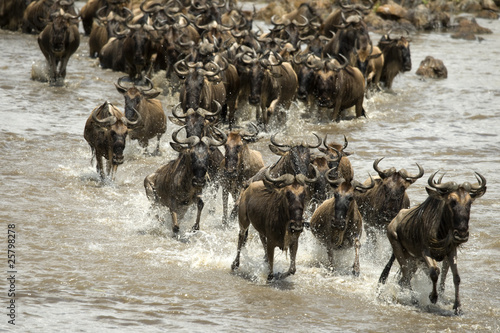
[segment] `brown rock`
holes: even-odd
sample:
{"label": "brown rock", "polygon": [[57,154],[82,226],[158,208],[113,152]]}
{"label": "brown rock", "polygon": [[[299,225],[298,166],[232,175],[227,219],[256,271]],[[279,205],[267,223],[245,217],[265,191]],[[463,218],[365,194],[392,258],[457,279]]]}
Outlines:
{"label": "brown rock", "polygon": [[406,17],[407,13],[407,10],[403,7],[391,1],[391,2],[388,3],[384,5],[379,6],[376,11],[377,15],[378,15],[384,19],[393,20],[398,20]]}
{"label": "brown rock", "polygon": [[431,56],[427,56],[421,63],[416,73],[418,75],[429,78],[447,78],[447,69],[442,61]]}

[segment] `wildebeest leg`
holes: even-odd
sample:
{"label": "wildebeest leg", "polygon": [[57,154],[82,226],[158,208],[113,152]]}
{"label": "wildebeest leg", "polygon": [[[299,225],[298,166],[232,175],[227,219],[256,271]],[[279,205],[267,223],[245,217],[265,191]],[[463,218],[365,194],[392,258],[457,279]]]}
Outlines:
{"label": "wildebeest leg", "polygon": [[339,122],[340,120],[340,101],[337,101],[333,110],[332,119],[332,121]]}
{"label": "wildebeest leg", "polygon": [[196,221],[192,228],[193,231],[195,231],[199,230],[199,226],[202,210],[204,206],[204,203],[202,199],[198,195],[197,200],[197,214]]}
{"label": "wildebeest leg", "polygon": [[240,258],[241,248],[245,245],[247,237],[248,237],[248,225],[246,229],[242,229],[240,224],[240,229],[238,237],[238,242],[237,253],[236,257],[231,266],[231,269],[234,270],[239,267],[240,263]]}
{"label": "wildebeest leg", "polygon": [[356,115],[357,118],[362,116],[366,117],[366,113],[363,107],[363,99],[361,99],[356,105],[355,109]]}
{"label": "wildebeest leg", "polygon": [[64,79],[66,75],[66,70],[67,64],[69,60],[69,57],[65,57],[63,58],[62,58],[59,65],[59,69],[58,73],[59,78],[60,78]]}
{"label": "wildebeest leg", "polygon": [[444,294],[445,288],[445,283],[447,275],[449,268],[449,263],[448,258],[445,258],[442,263],[442,267],[441,274],[439,292],[440,294]]}
{"label": "wildebeest leg", "polygon": [[175,236],[179,231],[178,218],[178,217],[176,212],[172,211],[171,210],[172,224],[172,230]]}
{"label": "wildebeest leg", "polygon": [[449,255],[447,259],[449,265],[452,271],[453,275],[453,279],[455,290],[455,300],[453,309],[455,310],[455,315],[461,315],[462,313],[461,308],[461,304],[459,294],[460,277],[458,272],[457,259],[457,251],[455,247],[452,252]]}
{"label": "wildebeest leg", "polygon": [[326,246],[327,248],[327,252],[329,263],[329,268],[332,272],[335,268],[334,261],[333,257],[334,258],[333,254],[334,252],[334,245],[331,239],[330,238],[327,242]]}
{"label": "wildebeest leg", "polygon": [[286,273],[279,275],[279,278],[285,278],[296,273],[296,256],[298,249],[298,237],[296,240],[291,242],[289,249],[290,249],[290,265],[289,269]]}
{"label": "wildebeest leg", "polygon": [[102,180],[104,180],[106,176],[104,172],[103,161],[103,160],[102,156],[96,156],[96,169],[98,173],[99,173]]}
{"label": "wildebeest leg", "polygon": [[[272,244],[266,241],[267,244],[266,249],[266,254],[269,267],[269,273],[267,279],[269,281],[271,281],[274,277],[273,271],[274,251],[275,247],[274,244]],[[262,236],[261,239],[262,241]]]}
{"label": "wildebeest leg", "polygon": [[391,244],[395,258],[397,259],[402,271],[402,276],[399,282],[400,286],[407,288],[411,288],[410,281],[412,276],[411,276],[408,262],[407,253],[403,248],[399,241],[396,233],[388,231],[387,235]]}
{"label": "wildebeest leg", "polygon": [[263,246],[264,252],[264,259],[267,263],[268,262],[268,258],[267,237],[266,239],[265,235],[259,233],[259,235],[261,242]]}
{"label": "wildebeest leg", "polygon": [[48,67],[49,83],[52,84],[56,82],[57,76],[57,65],[56,60],[54,56],[49,56],[47,63],[48,63]]}
{"label": "wildebeest leg", "polygon": [[227,218],[228,202],[229,192],[224,187],[222,190],[223,209],[223,214],[222,221],[223,225],[227,225]]}
{"label": "wildebeest leg", "polygon": [[360,272],[359,253],[360,248],[361,244],[359,240],[359,237],[356,235],[354,242],[355,256],[353,267],[353,271],[352,272],[354,276],[359,276]]}
{"label": "wildebeest leg", "polygon": [[159,156],[161,155],[160,150],[160,139],[162,135],[163,134],[158,134],[157,137],[157,144],[155,149],[153,153],[153,156]]}
{"label": "wildebeest leg", "polygon": [[438,295],[437,292],[437,283],[440,271],[435,260],[431,257],[429,252],[428,250],[424,250],[423,255],[424,260],[429,270],[429,275],[431,279],[433,284],[433,288],[431,293],[429,296],[430,301],[434,304],[437,302]]}

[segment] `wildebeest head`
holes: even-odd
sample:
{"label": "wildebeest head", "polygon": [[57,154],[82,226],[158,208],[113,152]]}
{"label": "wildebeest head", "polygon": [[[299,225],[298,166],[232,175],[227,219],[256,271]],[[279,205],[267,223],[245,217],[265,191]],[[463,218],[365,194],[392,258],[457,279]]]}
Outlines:
{"label": "wildebeest head", "polygon": [[306,100],[310,91],[312,91],[314,80],[315,75],[314,74],[316,68],[316,64],[320,63],[320,58],[314,54],[310,54],[303,56],[297,52],[293,57],[293,61],[295,65],[299,66],[297,73],[298,84],[297,97],[300,100]]}
{"label": "wildebeest head", "polygon": [[314,167],[315,173],[314,178],[308,178],[304,175],[301,174],[297,175],[287,174],[274,178],[271,176],[269,168],[266,170],[264,183],[267,187],[278,191],[284,200],[284,203],[281,208],[285,210],[280,212],[280,216],[287,218],[287,233],[294,235],[297,237],[303,229],[303,213],[305,204],[305,200],[307,195],[306,190],[306,185],[315,183],[319,176],[318,170]]}
{"label": "wildebeest head", "polygon": [[378,185],[376,198],[383,200],[386,208],[384,213],[389,221],[397,214],[402,207],[403,201],[405,197],[406,189],[418,179],[422,177],[424,173],[424,169],[416,162],[419,172],[417,175],[410,175],[404,168],[397,172],[394,167],[384,170],[379,169],[378,164],[384,158],[379,158],[373,162],[373,167],[380,177],[380,181]]}
{"label": "wildebeest head", "polygon": [[71,24],[71,20],[77,19],[79,17],[64,12],[61,8],[59,12],[53,13],[51,17],[52,17],[51,47],[54,53],[64,53],[68,37],[68,30]]}
{"label": "wildebeest head", "polygon": [[141,120],[139,113],[137,121],[130,121],[119,111],[112,104],[105,102],[104,104],[97,108],[96,107],[92,113],[92,118],[97,125],[97,126],[106,128],[109,142],[112,148],[112,163],[115,165],[122,164],[124,159],[123,156],[123,152],[125,148],[125,142],[128,132],[128,127],[132,128],[138,124]]}
{"label": "wildebeest head", "polygon": [[181,103],[179,103],[173,108],[172,113],[173,117],[168,118],[175,124],[186,127],[186,132],[187,136],[196,136],[200,137],[206,136],[209,128],[216,123],[221,110],[221,104],[214,100],[213,102],[217,105],[217,112],[210,112],[202,108],[197,108],[196,110],[192,108],[188,109],[186,112],[182,112],[181,107]]}
{"label": "wildebeest head", "polygon": [[438,170],[431,175],[428,180],[429,187],[426,187],[427,193],[432,197],[441,201],[444,207],[442,223],[445,223],[445,233],[449,230],[452,232],[453,242],[456,244],[461,244],[467,242],[469,235],[469,221],[471,205],[475,199],[481,197],[486,191],[486,179],[480,174],[476,172],[475,174],[478,181],[478,185],[471,185],[468,181],[460,185],[454,182],[441,183],[444,173],[436,182],[434,179],[435,175],[440,171]]}
{"label": "wildebeest head", "polygon": [[254,134],[243,130],[234,130],[229,133],[227,140],[224,146],[225,148],[225,161],[224,165],[225,177],[235,177],[238,171],[241,167],[242,161],[242,153],[244,149],[248,149],[247,144],[249,142],[255,141],[256,137],[258,134],[258,130],[256,126],[252,124],[255,130]]}
{"label": "wildebeest head", "polygon": [[386,61],[390,61],[392,59],[400,63],[401,67],[401,72],[405,72],[410,71],[412,67],[411,60],[410,47],[409,40],[403,36],[398,39],[392,39],[388,34],[384,35],[379,42],[378,47],[383,51]]}
{"label": "wildebeest head", "polygon": [[190,108],[196,109],[200,107],[202,92],[206,80],[215,81],[213,82],[220,81],[220,77],[218,74],[220,73],[221,69],[218,64],[214,62],[210,62],[205,65],[201,62],[196,63],[192,62],[186,63],[183,59],[174,64],[174,69],[179,77],[185,78],[183,87],[181,92],[182,96],[182,107],[184,111],[188,110]]}
{"label": "wildebeest head", "polygon": [[149,78],[146,78],[149,88],[147,89],[141,89],[135,86],[135,85],[129,88],[125,87],[122,83],[123,79],[128,77],[121,77],[115,85],[115,86],[119,93],[123,95],[125,100],[125,116],[130,120],[134,120],[137,116],[137,110],[140,110],[139,105],[143,100],[156,98],[160,93],[159,91],[150,92],[153,88],[153,84]]}
{"label": "wildebeest head", "polygon": [[253,55],[246,53],[241,56],[241,60],[247,67],[249,72],[250,88],[249,103],[253,105],[259,105],[261,101],[261,95],[263,83],[266,76],[278,75],[271,71],[272,66],[279,66],[282,62],[282,58],[276,52],[267,52],[263,55],[256,55],[255,50]]}
{"label": "wildebeest head", "polygon": [[286,170],[285,172],[297,175],[297,174],[308,175],[310,169],[310,165],[312,161],[310,149],[318,148],[322,141],[317,134],[313,133],[317,140],[317,144],[313,145],[303,142],[297,145],[290,145],[277,142],[275,138],[276,134],[273,134],[270,139],[271,143],[269,146],[270,150],[275,154],[281,156],[280,160],[275,165],[280,165]]}
{"label": "wildebeest head", "polygon": [[201,188],[206,184],[206,175],[208,167],[209,155],[209,148],[212,146],[220,146],[224,144],[227,138],[225,134],[219,131],[219,135],[223,138],[219,141],[205,136],[200,139],[198,136],[191,136],[185,139],[181,139],[177,137],[178,133],[185,127],[182,127],[176,131],[172,135],[173,142],[171,142],[172,148],[185,156],[189,164],[185,166],[192,171],[192,184],[194,187]]}
{"label": "wildebeest head", "polygon": [[[335,214],[331,221],[332,228],[344,232],[347,226],[347,218],[350,211],[353,207],[355,200],[355,191],[363,193],[375,186],[375,182],[370,174],[371,183],[367,185],[364,185],[354,180],[352,181],[347,181],[343,178],[337,178],[336,173],[336,167],[327,172],[326,177],[329,184],[334,188],[335,208]],[[341,241],[342,237],[338,240]]]}
{"label": "wildebeest head", "polygon": [[321,68],[315,72],[314,88],[313,93],[315,96],[320,107],[333,108],[335,105],[335,100],[338,90],[342,87],[339,87],[338,78],[339,72],[348,66],[348,61],[344,56],[340,55],[344,61],[342,65],[336,60],[331,58],[323,60]]}

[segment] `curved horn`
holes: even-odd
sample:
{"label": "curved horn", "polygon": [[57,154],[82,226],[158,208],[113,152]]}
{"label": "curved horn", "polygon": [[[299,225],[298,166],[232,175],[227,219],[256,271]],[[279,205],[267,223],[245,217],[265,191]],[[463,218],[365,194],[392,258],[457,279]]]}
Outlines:
{"label": "curved horn", "polygon": [[372,176],[368,172],[370,179],[370,184],[366,185],[363,184],[357,181],[353,180],[352,183],[353,188],[357,189],[366,190],[373,188],[375,186],[375,182]]}
{"label": "curved horn", "polygon": [[172,110],[172,114],[175,118],[180,119],[186,118],[187,115],[184,111],[182,115],[177,113],[177,110],[180,109],[182,103],[180,102],[177,104],[176,104]]}
{"label": "curved horn", "polygon": [[477,193],[482,191],[482,190],[486,188],[486,178],[479,173],[477,172],[475,172],[476,179],[478,180],[478,185],[471,185],[469,192],[472,197],[475,197]]}
{"label": "curved horn", "polygon": [[339,67],[334,70],[339,71],[345,68],[346,68],[349,63],[349,62],[344,55],[340,54],[338,55],[344,60],[344,64],[340,65]]}
{"label": "curved horn", "polygon": [[442,177],[443,179],[444,174],[441,176],[437,182],[435,181],[434,180],[435,175],[440,171],[438,170],[432,174],[431,175],[428,180],[428,185],[432,188],[436,189],[442,192],[455,191],[458,187],[458,185],[454,182],[449,182],[442,184],[441,183]]}
{"label": "curved horn", "polygon": [[174,142],[181,144],[187,144],[191,146],[193,146],[199,143],[200,142],[200,138],[196,136],[191,136],[187,138],[183,139],[178,138],[177,136],[180,131],[185,128],[186,128],[186,126],[182,126],[182,127],[172,133],[172,138]]}
{"label": "curved horn", "polygon": [[211,117],[215,117],[220,114],[222,108],[220,103],[218,102],[219,101],[213,100],[217,107],[217,111],[215,112],[211,112],[205,109],[201,108],[201,107],[196,109],[196,113],[197,113],[206,118]]}
{"label": "curved horn", "polygon": [[217,136],[218,136],[222,139],[220,141],[210,137],[204,136],[201,140],[207,144],[209,146],[221,146],[225,144],[227,140],[227,136],[224,132],[219,129],[215,127],[212,127],[212,130],[216,132]]}
{"label": "curved horn", "polygon": [[[341,177],[342,178],[337,178],[338,174],[337,175],[338,170],[338,166],[335,167],[330,169],[325,173],[325,177],[328,183],[333,186],[335,187],[340,185],[341,183],[345,182],[345,179]],[[335,173],[335,177],[332,177],[330,176],[333,171]]]}
{"label": "curved horn", "polygon": [[378,165],[381,160],[385,158],[385,156],[374,161],[373,166],[374,170],[378,173],[381,178],[384,179],[390,176],[396,172],[395,168],[391,168],[383,171],[378,168]]}
{"label": "curved horn", "polygon": [[[162,5],[159,3],[154,3],[149,2],[146,0],[144,0],[140,5],[140,10],[145,13],[155,13],[162,9],[161,8],[157,8],[155,7],[159,7]],[[144,8],[147,2],[151,5],[148,6],[148,8]]]}
{"label": "curved horn", "polygon": [[127,127],[132,128],[136,127],[136,126],[142,122],[142,117],[140,113],[134,108],[132,108],[133,110],[137,115],[137,119],[134,121],[132,121],[125,117],[125,116],[121,118],[122,121]]}
{"label": "curved horn", "polygon": [[320,146],[322,142],[321,138],[315,133],[311,133],[317,138],[317,143],[316,145],[312,145],[308,144],[307,147],[311,149],[312,149],[316,148]]}
{"label": "curved horn", "polygon": [[119,78],[116,85],[120,88],[125,89],[123,90],[128,90],[128,88],[122,85],[122,81],[126,78],[128,78],[128,76],[123,76]]}
{"label": "curved horn", "polygon": [[112,115],[107,117],[103,119],[98,119],[97,116],[97,112],[105,107],[109,107],[109,102],[105,102],[101,107],[97,108],[96,107],[92,113],[92,119],[100,126],[110,126],[116,123],[117,119],[116,117]]}
{"label": "curved horn", "polygon": [[174,65],[174,69],[176,73],[180,76],[187,76],[188,74],[188,70],[182,70],[178,67],[181,65],[187,66],[184,60],[178,60]]}
{"label": "curved horn", "polygon": [[285,186],[289,185],[293,183],[295,178],[296,177],[291,174],[285,174],[276,178],[273,178],[270,173],[270,168],[267,168],[265,172],[265,176],[266,180],[278,186]]}
{"label": "curved horn", "polygon": [[315,173],[314,177],[312,178],[307,178],[307,176],[302,174],[299,174],[295,176],[295,178],[300,184],[305,185],[306,183],[310,184],[314,183],[319,179],[320,175],[320,173],[318,169],[315,165],[313,165],[313,169]]}
{"label": "curved horn", "polygon": [[279,147],[287,148],[291,148],[291,146],[290,145],[278,143],[275,138],[277,134],[278,133],[274,133],[272,136],[271,134],[270,141],[274,146]]}
{"label": "curved horn", "polygon": [[406,179],[409,180],[415,180],[421,178],[424,174],[424,170],[417,162],[416,164],[419,170],[419,173],[416,175],[412,175],[407,173],[407,171],[403,169],[401,170],[400,171],[401,176]]}

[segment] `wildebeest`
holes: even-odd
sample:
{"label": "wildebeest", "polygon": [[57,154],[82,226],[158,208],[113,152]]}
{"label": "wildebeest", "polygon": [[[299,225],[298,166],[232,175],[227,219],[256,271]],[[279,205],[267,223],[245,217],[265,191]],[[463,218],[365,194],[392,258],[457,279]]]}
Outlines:
{"label": "wildebeest", "polygon": [[412,66],[411,61],[410,47],[409,40],[403,36],[398,39],[394,39],[390,38],[389,34],[385,34],[379,41],[378,46],[383,53],[384,57],[384,63],[380,81],[384,84],[387,89],[391,89],[393,81],[397,74],[410,71]]}
{"label": "wildebeest", "polygon": [[[105,179],[107,173],[113,181],[115,176],[118,165],[122,164],[124,160],[123,153],[125,147],[126,137],[128,133],[128,128],[132,128],[138,124],[141,120],[140,115],[136,121],[129,121],[120,110],[107,101],[100,106],[94,109],[86,122],[84,132],[84,137],[90,146],[92,151],[93,159],[95,156],[97,164],[96,168],[102,179]],[[106,173],[104,171],[103,164],[103,157],[107,160]]]}
{"label": "wildebeest", "polygon": [[79,46],[80,42],[80,36],[78,30],[78,25],[73,23],[78,17],[65,12],[61,9],[60,11],[52,15],[52,20],[43,30],[38,37],[38,44],[47,61],[48,67],[49,82],[53,84],[60,80],[65,80],[67,64],[71,55],[75,53]]}
{"label": "wildebeest", "polygon": [[[239,267],[241,249],[245,243],[248,236],[248,229],[251,223],[259,234],[269,266],[268,280],[285,278],[296,272],[295,262],[298,246],[298,240],[304,226],[303,214],[306,197],[306,185],[315,182],[316,178],[310,179],[303,175],[286,174],[273,179],[268,169],[264,180],[252,183],[241,194],[238,213],[240,229],[238,239],[237,255],[231,266],[232,271]],[[290,250],[290,266],[287,272],[273,275],[274,252],[275,246],[285,251]]]}
{"label": "wildebeest", "polygon": [[223,141],[218,141],[212,138],[192,136],[185,139],[181,139],[177,137],[178,133],[185,127],[181,127],[171,135],[174,142],[170,143],[173,149],[179,152],[178,157],[164,165],[144,179],[144,184],[147,197],[155,206],[166,206],[170,211],[172,218],[172,229],[174,234],[179,233],[179,219],[182,219],[190,206],[195,202],[197,206],[197,214],[196,221],[192,228],[194,230],[199,230],[200,219],[204,203],[201,197],[201,194],[206,182],[207,165],[209,156],[209,147],[223,145],[226,139],[225,135],[221,133],[223,137]]}
{"label": "wildebeest", "polygon": [[316,209],[311,218],[310,223],[311,230],[313,234],[322,244],[326,246],[330,268],[335,269],[333,253],[336,249],[341,249],[354,247],[355,253],[353,268],[352,273],[357,276],[360,274],[359,251],[361,245],[360,240],[362,233],[362,217],[354,196],[354,192],[364,192],[373,187],[375,183],[371,177],[371,183],[365,186],[354,180],[349,182],[342,178],[331,177],[328,173],[337,169],[330,169],[326,175],[327,181],[334,189],[334,193],[333,197],[325,201]]}
{"label": "wildebeest", "polygon": [[184,79],[179,96],[179,101],[184,112],[191,108],[195,110],[201,107],[206,110],[212,112],[217,112],[218,107],[215,101],[222,106],[226,104],[226,92],[224,84],[219,76],[220,68],[216,63],[212,62],[205,64],[201,62],[196,63],[192,62],[187,63],[182,59],[173,66],[178,76]]}
{"label": "wildebeest", "polygon": [[342,110],[355,106],[355,111],[356,117],[366,116],[363,104],[365,89],[365,81],[363,76],[358,68],[350,66],[346,58],[341,55],[344,62],[342,65],[335,59],[330,58],[317,62],[315,74],[313,94],[315,96],[317,105],[322,108],[333,109],[332,118],[333,121],[339,121]]}
{"label": "wildebeest", "polygon": [[256,106],[256,117],[257,121],[267,127],[271,115],[277,114],[278,120],[278,124],[284,124],[286,117],[285,110],[289,109],[292,101],[295,97],[298,84],[297,76],[290,63],[283,61],[280,55],[274,52],[269,52],[256,58],[251,58],[246,54],[242,56],[242,62],[249,66],[250,78],[250,90],[249,103]]}
{"label": "wildebeest", "polygon": [[88,44],[89,44],[89,55],[93,58],[98,56],[102,48],[112,37],[116,37],[116,32],[125,29],[125,22],[132,19],[132,14],[129,9],[124,10],[124,16],[122,16],[117,13],[110,11],[107,16],[102,16],[104,11],[104,6],[101,10],[97,12],[97,16],[94,21],[92,31],[90,32]]}
{"label": "wildebeest", "polygon": [[0,3],[0,28],[15,31],[17,31],[22,24],[24,12],[28,5],[26,1],[14,0],[2,0]]}
{"label": "wildebeest", "polygon": [[[261,152],[251,149],[248,145],[248,143],[255,141],[258,134],[258,128],[254,125],[255,130],[253,133],[243,130],[232,130],[228,135],[227,140],[224,146],[225,150],[224,159],[221,164],[221,175],[220,179],[222,188],[223,212],[222,222],[226,225],[228,218],[228,199],[230,193],[234,201],[238,199],[245,182],[253,176],[262,168],[265,167]],[[231,214],[231,217],[236,214],[237,204]]]}
{"label": "wildebeest", "polygon": [[130,139],[138,141],[141,147],[147,149],[149,140],[155,137],[157,138],[157,143],[156,148],[153,154],[157,156],[160,152],[159,149],[161,136],[166,132],[166,116],[160,101],[156,97],[162,92],[156,91],[150,92],[153,88],[153,83],[147,78],[145,78],[150,88],[146,89],[141,89],[134,85],[128,88],[122,85],[123,77],[115,84],[117,91],[124,96],[125,102],[125,116],[130,120],[135,120],[140,113],[141,122],[130,131]]}
{"label": "wildebeest", "polygon": [[384,230],[391,221],[398,213],[401,209],[410,208],[410,200],[406,190],[413,183],[424,175],[424,170],[417,162],[416,164],[420,172],[416,175],[411,175],[404,169],[397,171],[394,167],[384,170],[379,169],[378,165],[383,158],[380,158],[374,161],[373,166],[374,170],[378,173],[379,177],[375,177],[375,187],[363,193],[356,193],[356,199],[361,213],[363,217],[366,232],[369,239],[375,241],[375,232]]}
{"label": "wildebeest", "polygon": [[424,77],[433,78],[447,78],[447,69],[442,60],[433,58],[432,56],[427,56],[420,64],[419,68],[417,69],[416,74]]}
{"label": "wildebeest", "polygon": [[38,0],[30,2],[26,9],[25,9],[23,17],[22,30],[23,33],[38,33],[44,30],[49,20],[51,12],[51,8],[55,2],[55,0]]}
{"label": "wildebeest", "polygon": [[[426,264],[433,284],[433,289],[429,296],[432,303],[436,303],[438,298],[437,283],[440,271],[436,262],[444,261],[451,266],[455,290],[455,300],[453,308],[456,315],[461,314],[461,305],[459,295],[459,289],[460,279],[457,267],[457,248],[469,239],[469,223],[471,206],[474,200],[482,196],[486,191],[486,179],[476,171],[477,185],[473,185],[468,182],[459,185],[454,182],[441,183],[442,175],[437,182],[433,180],[439,169],[429,177],[427,190],[428,198],[421,204],[410,209],[401,210],[388,226],[387,234],[393,250],[391,258],[381,274],[379,282],[385,283],[394,260],[397,259],[402,271],[402,275],[399,284],[404,287],[410,288],[410,282],[418,267],[417,263],[422,262]],[[440,286],[444,287],[444,280]]]}

